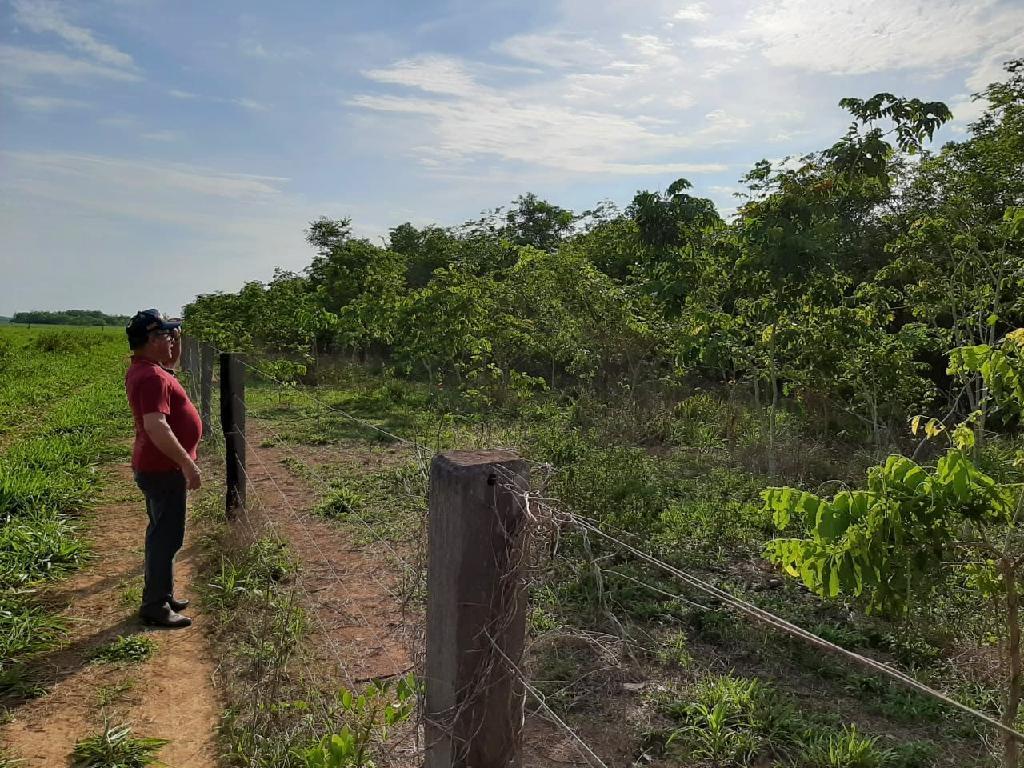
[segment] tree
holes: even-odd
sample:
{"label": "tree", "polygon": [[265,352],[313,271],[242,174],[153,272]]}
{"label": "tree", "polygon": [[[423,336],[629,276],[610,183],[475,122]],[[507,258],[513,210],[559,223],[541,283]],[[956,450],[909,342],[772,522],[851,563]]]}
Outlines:
{"label": "tree", "polygon": [[[864,600],[869,610],[904,616],[913,600],[927,597],[941,585],[951,562],[970,577],[981,599],[996,594],[1004,605],[1006,697],[1001,722],[1014,728],[1024,681],[1022,677],[1018,599],[1020,570],[1024,563],[1024,486],[1020,481],[1024,451],[1008,460],[989,457],[986,468],[979,465],[973,422],[980,413],[948,431],[934,418],[924,426],[929,436],[948,435],[951,446],[931,468],[896,454],[869,471],[865,490],[841,491],[829,500],[791,487],[769,488],[763,496],[779,530],[787,530],[794,522],[802,527],[803,536],[776,539],[769,544],[766,556],[823,598],[848,596]],[[1024,337],[1023,328],[1008,335],[998,346],[979,345],[954,350],[950,356],[950,372],[958,375],[977,374],[983,377],[993,397],[981,405],[1024,411]],[[1004,736],[1004,768],[1017,768],[1018,748],[1014,737]],[[923,421],[916,418],[912,427],[916,433]]]}

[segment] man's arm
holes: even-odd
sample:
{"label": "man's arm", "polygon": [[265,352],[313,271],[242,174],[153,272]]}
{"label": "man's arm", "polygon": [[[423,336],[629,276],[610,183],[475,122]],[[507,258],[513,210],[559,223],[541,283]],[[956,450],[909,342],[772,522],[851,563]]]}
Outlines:
{"label": "man's arm", "polygon": [[143,425],[146,433],[157,448],[180,467],[185,477],[187,489],[192,490],[198,489],[201,484],[201,475],[198,467],[178,441],[166,419],[165,413],[154,412],[143,415]]}

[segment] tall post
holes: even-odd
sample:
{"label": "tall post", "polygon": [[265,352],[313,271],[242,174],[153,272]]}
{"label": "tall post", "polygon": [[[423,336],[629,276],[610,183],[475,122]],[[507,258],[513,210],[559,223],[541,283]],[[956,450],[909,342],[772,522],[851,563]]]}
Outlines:
{"label": "tall post", "polygon": [[430,471],[428,589],[425,681],[426,729],[426,768],[512,768],[519,767],[525,690],[508,660],[518,666],[523,652],[526,626],[526,591],[521,571],[526,525],[525,505],[521,494],[528,489],[528,464],[509,451],[454,451],[434,456]]}
{"label": "tall post", "polygon": [[244,382],[244,372],[236,353],[220,353],[221,426],[225,439],[226,477],[226,513],[229,518],[233,518],[237,510],[245,505],[246,495],[245,469],[246,463]]}
{"label": "tall post", "polygon": [[203,342],[200,345],[200,415],[202,423],[203,435],[207,436],[211,430],[212,387],[213,367],[213,348],[209,343]]}
{"label": "tall post", "polygon": [[186,373],[190,373],[191,341],[191,337],[183,334],[180,338],[181,350],[181,354],[179,362],[180,370]]}

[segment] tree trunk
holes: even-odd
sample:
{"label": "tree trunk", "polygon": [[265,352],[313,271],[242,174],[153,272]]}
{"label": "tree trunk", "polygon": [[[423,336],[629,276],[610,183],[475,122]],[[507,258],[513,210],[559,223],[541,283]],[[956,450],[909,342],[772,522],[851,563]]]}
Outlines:
{"label": "tree trunk", "polygon": [[[1006,701],[1001,721],[1005,725],[1011,728],[1015,727],[1021,696],[1022,676],[1021,672],[1020,631],[1016,577],[1016,568],[1009,558],[1005,557],[1000,560],[1000,567],[1005,583],[1006,595],[1007,651],[1008,676]],[[1019,748],[1016,738],[1009,734],[1003,734],[1003,751],[1002,768],[1018,768]]]}

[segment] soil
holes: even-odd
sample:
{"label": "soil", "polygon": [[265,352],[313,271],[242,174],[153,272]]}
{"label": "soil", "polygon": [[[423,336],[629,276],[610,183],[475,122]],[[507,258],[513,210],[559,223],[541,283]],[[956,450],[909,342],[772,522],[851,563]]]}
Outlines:
{"label": "soil", "polygon": [[[11,705],[11,721],[0,727],[0,740],[24,768],[53,768],[70,764],[69,756],[77,740],[101,732],[105,725],[131,724],[133,735],[169,739],[159,758],[172,768],[208,768],[216,763],[215,729],[220,709],[211,679],[216,664],[209,651],[203,616],[194,603],[186,612],[196,620],[192,628],[171,631],[145,627],[137,618],[131,588],[141,583],[145,513],[142,498],[126,466],[111,467],[101,504],[88,517],[87,530],[94,558],[81,572],[45,591],[42,599],[65,618],[69,631],[64,644],[36,663],[47,692],[38,698]],[[157,643],[151,658],[140,664],[89,663],[89,652],[117,636],[143,632]],[[176,572],[180,595],[190,599],[196,566],[196,550],[190,531],[184,549],[178,554]]]}

